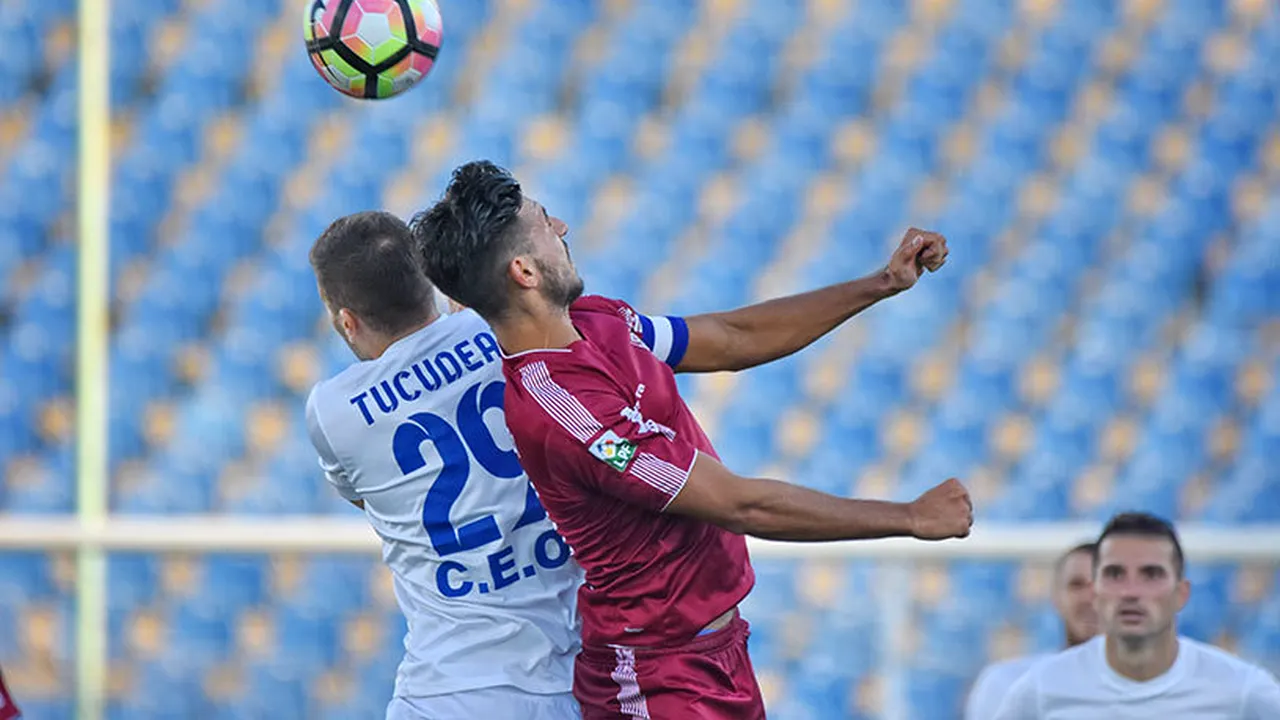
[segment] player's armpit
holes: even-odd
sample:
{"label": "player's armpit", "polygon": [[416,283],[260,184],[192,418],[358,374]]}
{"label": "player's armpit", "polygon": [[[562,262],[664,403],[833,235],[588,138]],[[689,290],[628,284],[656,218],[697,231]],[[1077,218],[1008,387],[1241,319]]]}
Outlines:
{"label": "player's armpit", "polygon": [[937,539],[966,536],[972,523],[972,511],[962,487],[954,481],[954,487],[945,483],[911,504],[841,498],[775,480],[746,478],[732,472],[714,458],[700,453],[680,491],[667,507],[667,511],[699,518],[740,534],[775,540],[805,542],[871,539],[901,536]]}
{"label": "player's armpit", "polygon": [[365,503],[363,499],[356,500],[350,500],[349,502],[354,506],[361,510],[365,510]]}

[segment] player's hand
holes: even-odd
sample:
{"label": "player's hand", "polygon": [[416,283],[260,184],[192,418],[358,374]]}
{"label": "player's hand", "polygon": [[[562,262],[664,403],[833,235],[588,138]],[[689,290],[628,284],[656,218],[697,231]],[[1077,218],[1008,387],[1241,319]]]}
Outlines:
{"label": "player's hand", "polygon": [[948,251],[945,237],[938,233],[912,227],[907,230],[900,244],[893,254],[886,269],[891,291],[896,293],[911,288],[926,270],[934,273],[944,265]]}
{"label": "player's hand", "polygon": [[911,518],[912,536],[922,540],[940,540],[968,537],[973,523],[973,512],[972,503],[967,489],[957,479],[952,478],[927,491],[909,504]]}

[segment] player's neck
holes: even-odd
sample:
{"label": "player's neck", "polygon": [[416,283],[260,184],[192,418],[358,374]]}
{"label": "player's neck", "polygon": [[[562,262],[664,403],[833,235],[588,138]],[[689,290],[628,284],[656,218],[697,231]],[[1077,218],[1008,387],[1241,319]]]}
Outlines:
{"label": "player's neck", "polygon": [[1178,656],[1179,646],[1176,634],[1171,627],[1169,631],[1153,637],[1135,641],[1131,641],[1110,636],[1106,637],[1106,658],[1109,665],[1116,673],[1128,679],[1138,682],[1146,682],[1161,676],[1172,668]]}
{"label": "player's neck", "polygon": [[571,321],[568,311],[539,308],[535,311],[515,311],[510,316],[490,323],[504,352],[509,355],[538,350],[551,349],[563,349],[582,338]]}
{"label": "player's neck", "polygon": [[369,359],[376,359],[380,357],[395,343],[421,330],[434,322],[439,318],[439,314],[432,308],[421,322],[415,323],[403,330],[395,333],[388,334],[380,339]]}

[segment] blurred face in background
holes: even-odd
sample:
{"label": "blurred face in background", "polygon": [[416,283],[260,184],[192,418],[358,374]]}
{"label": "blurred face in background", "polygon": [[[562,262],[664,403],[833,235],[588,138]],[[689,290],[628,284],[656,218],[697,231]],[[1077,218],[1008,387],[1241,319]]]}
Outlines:
{"label": "blurred face in background", "polygon": [[1190,592],[1189,583],[1179,576],[1172,542],[1166,538],[1140,535],[1114,535],[1104,539],[1100,546],[1094,584],[1095,600],[1103,631],[1108,635],[1131,644],[1137,644],[1172,632],[1176,615],[1184,607]]}
{"label": "blurred face in background", "polygon": [[1093,576],[1093,559],[1088,551],[1074,551],[1062,560],[1057,569],[1054,580],[1053,601],[1056,609],[1064,624],[1069,648],[1082,643],[1098,634],[1098,618],[1094,603]]}

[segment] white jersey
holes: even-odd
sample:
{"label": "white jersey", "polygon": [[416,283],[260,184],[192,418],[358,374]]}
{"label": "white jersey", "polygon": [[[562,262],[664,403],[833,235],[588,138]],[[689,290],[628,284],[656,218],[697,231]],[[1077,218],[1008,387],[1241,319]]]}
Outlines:
{"label": "white jersey", "polygon": [[994,718],[1002,700],[1018,679],[1037,662],[1051,656],[1047,654],[1037,654],[1028,656],[1019,657],[992,664],[983,670],[976,679],[969,693],[965,710],[965,720],[990,720]]}
{"label": "white jersey", "polygon": [[1115,673],[1105,658],[1105,637],[1101,636],[1042,661],[1026,672],[1008,692],[995,720],[1211,720],[1273,720],[1280,717],[1280,686],[1271,674],[1219,649],[1185,638],[1179,638],[1178,657],[1168,672],[1147,682],[1136,682]]}
{"label": "white jersey", "polygon": [[393,574],[396,597],[408,623],[405,655],[396,675],[397,697],[428,697],[505,685],[541,695],[571,691],[573,660],[581,645],[575,599],[583,574],[547,517],[516,456],[502,410],[504,388],[499,347],[486,322],[470,310],[443,317],[390,346],[379,359],[356,363],[313,389],[307,403],[307,424],[326,478],[345,499],[364,501],[365,513],[383,543],[383,558]]}

